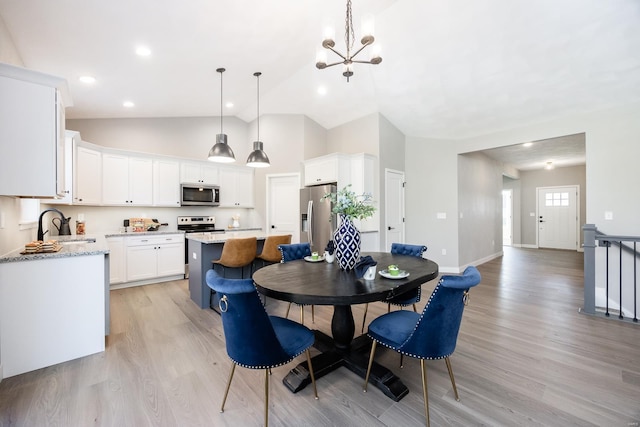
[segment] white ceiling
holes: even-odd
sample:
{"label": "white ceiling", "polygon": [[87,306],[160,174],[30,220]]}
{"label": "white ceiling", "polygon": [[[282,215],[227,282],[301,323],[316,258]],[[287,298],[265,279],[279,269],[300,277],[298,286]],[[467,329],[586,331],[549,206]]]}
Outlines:
{"label": "white ceiling", "polygon": [[[459,139],[541,122],[566,115],[609,108],[640,101],[640,1],[636,0],[353,0],[353,11],[356,37],[361,18],[368,13],[376,17],[376,45],[381,45],[383,62],[378,66],[357,64],[349,84],[338,67],[318,71],[314,65],[325,25],[336,27],[336,47],[344,52],[345,0],[187,0],[0,0],[0,14],[26,67],[67,78],[75,105],[67,109],[67,118],[215,116],[220,115],[220,78],[215,68],[224,67],[224,100],[236,104],[223,112],[251,122],[256,116],[256,83],[252,73],[261,71],[260,113],[304,114],[328,129],[378,111],[407,136]],[[145,59],[134,55],[134,48],[140,43],[148,45],[153,53]],[[92,74],[99,80],[90,88],[78,82],[79,75]],[[135,108],[126,110],[121,105],[126,98],[136,103]],[[328,94],[319,96],[316,89],[323,85]],[[361,54],[367,60],[370,47]]]}

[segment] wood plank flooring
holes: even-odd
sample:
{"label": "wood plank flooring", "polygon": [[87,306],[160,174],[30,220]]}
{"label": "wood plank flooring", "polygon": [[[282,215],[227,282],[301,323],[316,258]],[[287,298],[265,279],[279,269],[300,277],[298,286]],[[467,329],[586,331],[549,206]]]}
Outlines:
{"label": "wood plank flooring", "polygon": [[[578,314],[582,301],[582,254],[566,251],[505,248],[505,256],[479,266],[483,281],[471,291],[471,301],[464,314],[456,351],[451,358],[461,401],[455,401],[444,361],[427,362],[432,426],[640,426],[640,326]],[[179,281],[111,291],[111,331],[105,352],[3,380],[0,384],[0,426],[261,426],[263,419],[263,372],[237,368],[224,413],[218,413],[231,363],[226,355],[220,317],[209,309],[200,310],[189,299],[187,281]],[[310,388],[292,395],[280,381],[296,362],[273,370],[270,391],[270,426],[424,426],[419,361],[407,358],[403,369],[398,368],[399,356],[380,347],[377,359],[394,370],[410,388],[409,395],[396,404],[374,388],[364,395],[360,378],[343,368],[318,380],[319,401],[314,401]],[[310,309],[304,314],[307,325],[330,333],[331,308],[316,306],[316,324],[310,325]],[[284,315],[286,304],[269,299],[266,307],[270,313]],[[370,304],[368,319],[387,312],[384,304]],[[364,307],[354,307],[356,327],[360,327]],[[424,284],[422,307],[436,283]],[[300,312],[293,309],[290,316],[298,317]]]}

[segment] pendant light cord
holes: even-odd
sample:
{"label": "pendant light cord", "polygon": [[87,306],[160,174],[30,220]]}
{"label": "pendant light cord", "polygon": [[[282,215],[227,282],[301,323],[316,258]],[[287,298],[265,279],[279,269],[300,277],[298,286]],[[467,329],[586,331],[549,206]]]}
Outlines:
{"label": "pendant light cord", "polygon": [[223,134],[223,82],[223,72],[226,71],[225,68],[218,68],[216,71],[220,73],[220,88],[221,86],[220,93],[220,104],[221,106],[220,117],[221,127],[220,125],[221,130],[220,133]]}
{"label": "pendant light cord", "polygon": [[257,79],[257,141],[260,141],[259,132],[260,134],[260,118],[259,120],[260,114],[260,97],[259,82],[259,78],[261,74],[261,72],[255,72],[254,75]]}

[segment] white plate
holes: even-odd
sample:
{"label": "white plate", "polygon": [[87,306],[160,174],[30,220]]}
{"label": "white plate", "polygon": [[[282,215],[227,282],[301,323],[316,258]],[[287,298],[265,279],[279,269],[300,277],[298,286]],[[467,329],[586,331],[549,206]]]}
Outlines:
{"label": "white plate", "polygon": [[305,261],[310,262],[322,262],[324,261],[324,257],[323,255],[319,255],[317,259],[314,260],[311,256],[305,256],[304,259]]}
{"label": "white plate", "polygon": [[393,279],[402,279],[407,277],[411,274],[403,270],[399,270],[398,275],[394,276],[393,276],[386,270],[382,270],[377,273],[386,278]]}

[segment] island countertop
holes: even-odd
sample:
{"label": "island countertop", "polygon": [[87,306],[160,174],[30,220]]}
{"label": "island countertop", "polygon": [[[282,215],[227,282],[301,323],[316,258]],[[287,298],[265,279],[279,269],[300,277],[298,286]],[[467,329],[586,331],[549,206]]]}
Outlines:
{"label": "island countertop", "polygon": [[272,234],[262,232],[260,228],[256,230],[236,231],[226,231],[223,233],[210,232],[198,233],[187,233],[186,236],[187,239],[196,241],[200,243],[207,244],[225,243],[227,240],[235,238],[241,238],[256,237],[257,240],[265,240],[267,236]]}
{"label": "island countertop", "polygon": [[0,263],[40,260],[47,259],[105,254],[109,253],[109,248],[106,240],[103,235],[72,235],[68,236],[55,236],[54,240],[57,240],[63,247],[57,252],[44,253],[22,254],[24,248],[18,249],[0,257]]}

